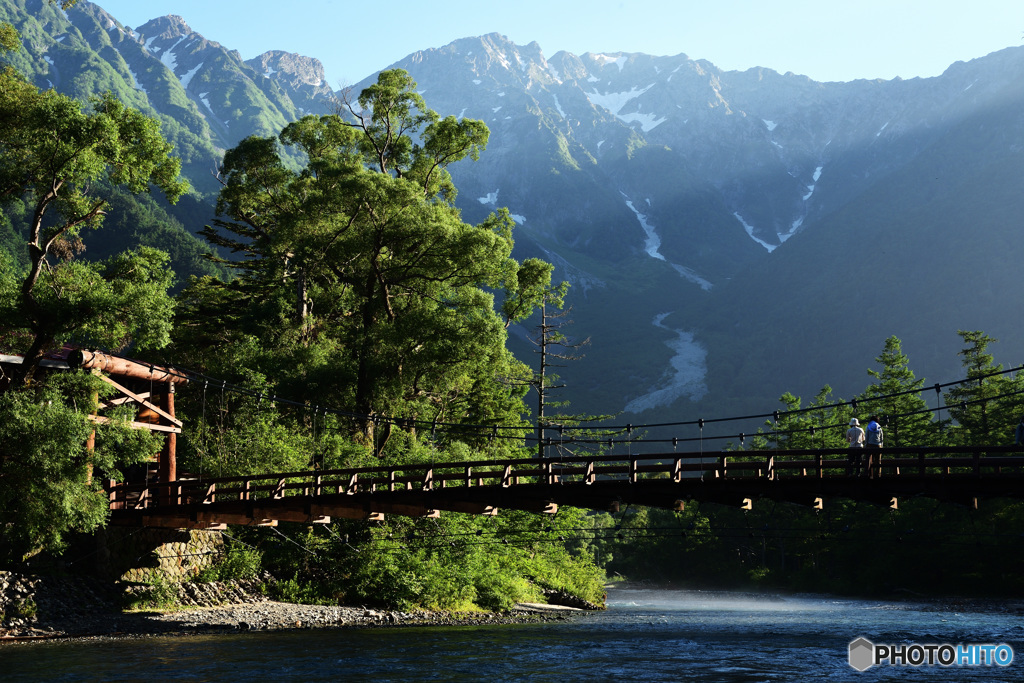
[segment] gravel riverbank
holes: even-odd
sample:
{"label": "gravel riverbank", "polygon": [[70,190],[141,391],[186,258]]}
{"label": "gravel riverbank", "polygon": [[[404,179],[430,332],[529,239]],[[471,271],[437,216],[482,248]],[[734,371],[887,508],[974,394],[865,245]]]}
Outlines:
{"label": "gravel riverbank", "polygon": [[586,612],[580,608],[530,603],[518,605],[508,613],[457,613],[416,611],[408,612],[374,609],[361,606],[331,606],[285,603],[269,600],[259,591],[259,581],[201,584],[181,584],[178,598],[185,606],[175,610],[123,612],[118,608],[123,595],[113,587],[77,578],[33,577],[0,572],[0,643],[30,642],[36,640],[134,637],[165,634],[185,634],[315,628],[359,628],[446,625],[508,624],[569,619]]}

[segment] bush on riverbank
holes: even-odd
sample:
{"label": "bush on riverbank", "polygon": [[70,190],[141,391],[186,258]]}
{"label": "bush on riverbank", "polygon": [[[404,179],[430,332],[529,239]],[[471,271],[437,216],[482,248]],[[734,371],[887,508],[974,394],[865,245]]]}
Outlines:
{"label": "bush on riverbank", "polygon": [[555,517],[507,510],[495,517],[446,513],[437,518],[388,517],[384,523],[341,519],[327,526],[284,525],[275,529],[254,528],[233,530],[223,559],[198,574],[196,581],[246,579],[264,571],[279,578],[267,588],[269,597],[282,601],[310,604],[364,604],[396,609],[424,609],[454,611],[507,611],[519,602],[547,602],[552,595],[572,596],[583,603],[603,604],[604,571],[594,564],[592,553],[568,547],[586,521],[584,512],[564,507]]}

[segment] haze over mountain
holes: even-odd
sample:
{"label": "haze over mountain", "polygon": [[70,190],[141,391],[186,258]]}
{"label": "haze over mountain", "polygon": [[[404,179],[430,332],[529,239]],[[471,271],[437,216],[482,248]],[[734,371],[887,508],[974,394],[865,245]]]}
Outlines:
{"label": "haze over mountain", "polygon": [[[464,162],[452,168],[465,220],[476,223],[497,207],[507,206],[518,224],[516,256],[541,256],[559,266],[555,277],[571,281],[572,335],[593,339],[586,358],[561,370],[574,410],[620,414],[635,423],[774,408],[784,390],[809,398],[827,383],[846,398],[862,390],[888,335],[900,336],[914,372],[932,383],[960,378],[958,329],[981,329],[1002,341],[992,350],[1005,365],[1019,365],[1024,322],[1020,314],[1024,155],[1024,48],[1007,49],[968,63],[954,63],[942,76],[925,79],[823,83],[761,67],[737,73],[680,55],[544,53],[540,44],[515,45],[499,34],[490,34],[415,53],[393,65],[411,73],[430,109],[486,121],[491,139],[479,162]],[[324,82],[322,65],[313,57],[270,51],[252,60],[191,30],[182,17],[162,17],[130,30],[93,3],[81,2],[65,14],[39,1],[15,0],[0,7],[0,17],[21,30],[24,48],[10,61],[37,84],[81,97],[106,90],[160,119],[200,197],[183,221],[193,234],[211,219],[217,185],[214,172],[221,154],[249,134],[268,136],[304,114],[330,113],[343,95]],[[517,350],[528,359],[527,329],[520,329]],[[373,74],[352,89],[356,93],[375,79]]]}

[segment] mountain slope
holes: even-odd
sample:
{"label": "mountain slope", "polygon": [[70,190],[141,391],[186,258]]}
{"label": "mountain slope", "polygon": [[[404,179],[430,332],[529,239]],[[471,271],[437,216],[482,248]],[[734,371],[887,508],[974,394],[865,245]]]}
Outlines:
{"label": "mountain slope", "polygon": [[[1024,320],[1012,313],[1013,298],[1021,293],[1014,266],[1019,259],[1024,48],[1013,48],[951,67],[939,78],[826,84],[762,68],[733,73],[683,55],[558,53],[548,58],[538,44],[517,45],[497,33],[414,53],[391,66],[409,70],[430,108],[442,114],[484,119],[492,134],[481,160],[452,168],[465,220],[476,223],[497,207],[507,206],[517,221],[517,257],[539,256],[557,264],[556,277],[569,280],[576,336],[593,338],[586,359],[561,370],[576,410],[621,413],[631,421],[690,418],[727,410],[768,409],[784,390],[808,396],[827,383],[847,397],[860,390],[887,336],[901,336],[916,374],[941,382],[959,375],[957,328],[983,329],[1014,350],[1024,339]],[[78,96],[109,88],[126,101],[160,117],[186,162],[186,172],[208,200],[217,189],[212,172],[222,151],[248,134],[271,135],[299,115],[330,112],[345,94],[331,91],[315,58],[272,51],[244,62],[237,53],[194,32],[179,17],[163,17],[132,30],[85,1],[64,16],[48,7],[29,12],[16,0],[0,16],[14,16],[27,39],[18,65],[44,87],[49,82]],[[352,88],[354,94],[375,79],[373,74]],[[531,347],[524,342],[516,350],[528,360]]]}

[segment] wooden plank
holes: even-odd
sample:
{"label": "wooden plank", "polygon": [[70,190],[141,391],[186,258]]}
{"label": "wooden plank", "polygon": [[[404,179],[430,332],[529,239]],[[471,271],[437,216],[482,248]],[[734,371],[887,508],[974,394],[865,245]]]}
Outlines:
{"label": "wooden plank", "polygon": [[[108,399],[99,405],[99,409],[103,410],[122,405],[131,402],[135,402],[134,398],[126,396],[116,398]],[[137,395],[144,398],[149,399],[151,396],[150,392],[141,392]]]}
{"label": "wooden plank", "polygon": [[177,427],[182,427],[182,422],[170,414],[160,407],[148,401],[139,394],[133,392],[115,381],[104,375],[100,374],[98,377],[103,381],[109,384],[134,401],[156,413]]}
{"label": "wooden plank", "polygon": [[[132,421],[127,424],[133,429],[143,429],[153,431],[166,432],[178,434],[182,433],[182,428],[175,426],[170,426]],[[101,424],[107,424],[113,421],[109,418],[104,416],[92,415],[86,416],[90,421]]]}

